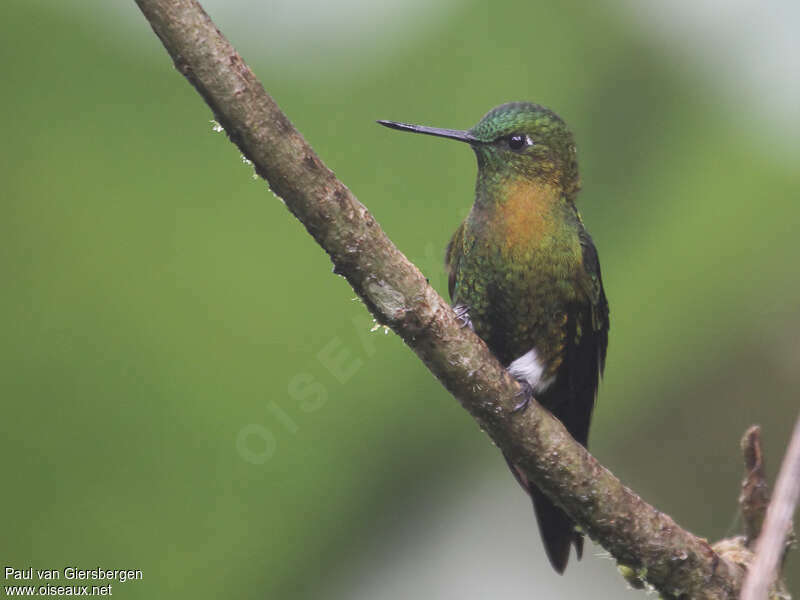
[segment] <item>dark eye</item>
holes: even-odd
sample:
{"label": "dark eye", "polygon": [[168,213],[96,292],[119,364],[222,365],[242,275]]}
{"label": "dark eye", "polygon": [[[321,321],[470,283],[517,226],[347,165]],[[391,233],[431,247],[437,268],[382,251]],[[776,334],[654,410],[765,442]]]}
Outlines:
{"label": "dark eye", "polygon": [[515,151],[518,151],[528,146],[532,145],[532,141],[527,135],[521,134],[513,134],[507,138],[509,148]]}

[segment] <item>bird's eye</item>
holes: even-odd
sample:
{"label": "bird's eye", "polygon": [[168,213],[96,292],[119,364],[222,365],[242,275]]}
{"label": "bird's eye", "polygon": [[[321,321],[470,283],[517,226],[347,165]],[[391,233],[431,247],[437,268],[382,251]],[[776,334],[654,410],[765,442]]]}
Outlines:
{"label": "bird's eye", "polygon": [[515,151],[519,151],[528,146],[532,145],[532,141],[527,135],[521,134],[513,134],[507,138],[509,148]]}

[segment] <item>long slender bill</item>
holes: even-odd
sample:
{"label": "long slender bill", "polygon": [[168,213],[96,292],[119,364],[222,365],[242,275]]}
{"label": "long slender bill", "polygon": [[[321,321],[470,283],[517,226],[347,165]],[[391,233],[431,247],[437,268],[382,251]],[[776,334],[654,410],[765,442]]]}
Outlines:
{"label": "long slender bill", "polygon": [[389,128],[423,134],[452,139],[469,143],[478,143],[481,141],[474,137],[467,131],[448,129],[430,127],[403,123],[385,120],[379,120],[376,122]]}

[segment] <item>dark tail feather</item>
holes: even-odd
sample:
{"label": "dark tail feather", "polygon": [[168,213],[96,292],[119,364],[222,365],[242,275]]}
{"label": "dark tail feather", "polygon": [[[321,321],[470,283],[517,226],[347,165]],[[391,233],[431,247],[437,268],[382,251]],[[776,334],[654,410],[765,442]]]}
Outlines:
{"label": "dark tail feather", "polygon": [[578,560],[582,557],[583,545],[583,535],[574,530],[574,524],[570,518],[535,486],[531,484],[528,488],[531,497],[541,536],[547,555],[552,566],[559,574],[563,574],[568,562],[571,545],[575,545]]}
{"label": "dark tail feather", "polygon": [[534,511],[539,525],[540,533],[547,555],[552,566],[559,574],[563,574],[568,562],[571,545],[574,543],[578,560],[582,557],[583,547],[583,535],[575,530],[573,521],[531,482],[529,482],[524,472],[516,467],[504,453],[507,464],[522,488],[526,490],[532,499]]}

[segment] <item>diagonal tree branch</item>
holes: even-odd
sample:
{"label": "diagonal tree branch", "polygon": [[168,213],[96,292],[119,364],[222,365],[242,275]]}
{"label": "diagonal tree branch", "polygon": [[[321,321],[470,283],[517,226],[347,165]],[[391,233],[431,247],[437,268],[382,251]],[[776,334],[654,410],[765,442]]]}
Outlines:
{"label": "diagonal tree branch", "polygon": [[798,417],[775,486],[774,496],[767,509],[760,535],[755,546],[755,558],[750,565],[741,596],[742,600],[760,600],[767,597],[768,591],[777,578],[779,565],[787,549],[787,539],[790,535],[792,527],[792,517],[800,499],[800,417]]}
{"label": "diagonal tree branch", "polygon": [[332,259],[335,272],[346,278],[377,320],[393,329],[501,448],[595,540],[604,546],[630,573],[658,589],[664,598],[731,599],[737,597],[743,570],[714,552],[708,542],[679,527],[670,517],[653,508],[625,486],[572,439],[560,423],[534,401],[523,414],[512,414],[519,388],[476,335],[458,324],[448,304],[428,285],[425,278],[388,239],[370,213],[319,159],[195,0],[135,0],[180,71],[199,92],[229,136],[274,191]]}

